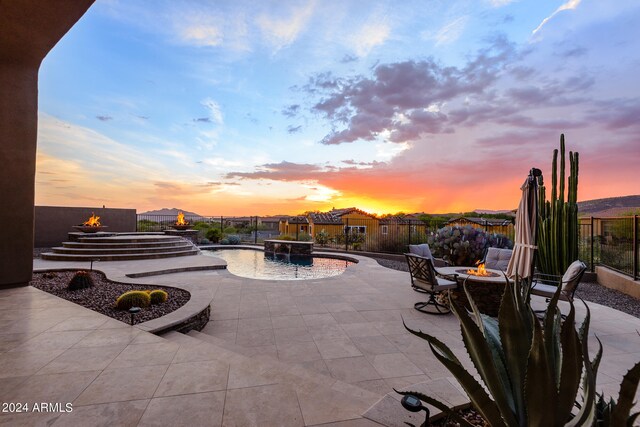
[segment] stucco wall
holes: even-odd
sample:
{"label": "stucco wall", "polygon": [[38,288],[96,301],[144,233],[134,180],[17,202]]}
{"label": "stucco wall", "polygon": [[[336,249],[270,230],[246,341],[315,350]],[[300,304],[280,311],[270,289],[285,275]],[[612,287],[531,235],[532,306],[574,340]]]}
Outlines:
{"label": "stucco wall", "polygon": [[68,232],[75,231],[72,226],[82,224],[94,213],[99,216],[101,224],[109,227],[103,231],[114,232],[131,232],[136,231],[136,209],[76,207],[67,207],[35,206],[35,228],[34,247],[50,247],[60,245],[62,241],[67,241]]}

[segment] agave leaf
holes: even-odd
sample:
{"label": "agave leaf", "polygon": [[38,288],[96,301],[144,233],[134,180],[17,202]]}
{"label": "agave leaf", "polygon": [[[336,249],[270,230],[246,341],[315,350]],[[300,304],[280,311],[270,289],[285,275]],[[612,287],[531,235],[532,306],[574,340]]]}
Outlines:
{"label": "agave leaf", "polygon": [[561,365],[560,340],[561,314],[559,309],[557,306],[561,290],[561,284],[559,284],[545,311],[544,322],[544,335],[546,346],[548,363],[551,367],[556,386],[558,386],[560,379],[560,374],[559,370]]}
{"label": "agave leaf", "polygon": [[626,423],[633,405],[633,401],[637,390],[640,379],[640,361],[626,373],[621,384],[619,395],[616,407],[612,410],[611,422],[614,426],[618,425],[622,426]]}
{"label": "agave leaf", "polygon": [[635,421],[638,417],[640,414],[640,412],[637,412],[631,415],[630,416],[627,421],[626,426],[631,427],[632,427],[635,425]]}
{"label": "agave leaf", "polygon": [[556,407],[556,419],[561,420],[569,419],[575,402],[579,386],[584,362],[579,337],[575,329],[575,309],[573,303],[570,303],[570,311],[565,320],[561,328],[560,337],[562,352],[562,358],[558,391],[558,399]]}
{"label": "agave leaf", "polygon": [[[489,346],[478,326],[471,318],[464,308],[460,307],[455,301],[452,301],[452,309],[460,322],[463,341],[471,359],[475,367],[492,396],[502,415],[507,425],[517,425],[518,423],[513,408],[513,403],[506,370],[504,366],[497,367],[492,356]],[[506,379],[506,384],[502,381]]]}
{"label": "agave leaf", "polygon": [[435,349],[429,341],[429,345],[435,357],[453,374],[465,391],[470,400],[481,415],[493,426],[516,426],[512,424],[506,424],[496,403],[489,395],[484,388],[460,363],[456,363],[448,359]]}
{"label": "agave leaf", "polygon": [[449,407],[444,403],[436,399],[419,392],[413,391],[409,391],[405,392],[394,389],[394,391],[402,395],[413,395],[417,397],[424,402],[438,409],[452,418],[463,427],[472,427],[474,426],[465,419],[459,415],[456,411]]}
{"label": "agave leaf", "polygon": [[519,283],[517,279],[514,286],[516,292],[508,283],[505,288],[498,316],[499,332],[506,360],[506,365],[511,383],[511,390],[515,404],[515,413],[520,423],[526,422],[525,384],[526,380],[527,361],[532,341],[532,318],[529,306],[520,310],[519,297]]}
{"label": "agave leaf", "polygon": [[426,340],[428,343],[434,355],[455,377],[463,388],[476,409],[481,413],[484,418],[494,426],[505,426],[498,408],[496,404],[490,397],[482,386],[478,382],[463,366],[447,345],[443,343],[435,337],[420,331],[411,330],[402,319],[405,327],[409,332]]}
{"label": "agave leaf", "polygon": [[549,364],[546,347],[540,322],[536,320],[533,325],[534,327],[533,339],[528,359],[525,388],[525,392],[528,420],[526,425],[537,426],[556,426],[555,413],[548,403],[556,401],[557,395],[553,373]]}
{"label": "agave leaf", "polygon": [[593,425],[596,418],[595,397],[596,393],[595,388],[595,380],[598,366],[602,352],[602,348],[601,343],[597,354],[593,362],[589,362],[588,355],[588,335],[590,320],[590,310],[586,303],[582,301],[586,310],[585,318],[579,329],[580,344],[582,348],[584,373],[583,374],[583,403],[577,415],[564,425],[567,427],[574,427],[586,425]]}

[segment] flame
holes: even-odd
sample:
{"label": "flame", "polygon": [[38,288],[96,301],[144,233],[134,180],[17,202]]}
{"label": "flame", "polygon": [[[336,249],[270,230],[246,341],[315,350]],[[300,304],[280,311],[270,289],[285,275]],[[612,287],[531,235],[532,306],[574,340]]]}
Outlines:
{"label": "flame", "polygon": [[100,220],[99,222],[100,217],[95,215],[96,214],[92,212],[92,216],[89,218],[90,219],[82,224],[85,226],[93,227],[97,227],[101,226]]}
{"label": "flame", "polygon": [[186,226],[190,223],[187,221],[185,221],[183,212],[179,212],[177,216],[176,225]]}
{"label": "flame", "polygon": [[467,274],[478,276],[488,276],[491,274],[490,273],[486,271],[485,264],[481,263],[477,265],[477,269],[471,269],[467,270]]}

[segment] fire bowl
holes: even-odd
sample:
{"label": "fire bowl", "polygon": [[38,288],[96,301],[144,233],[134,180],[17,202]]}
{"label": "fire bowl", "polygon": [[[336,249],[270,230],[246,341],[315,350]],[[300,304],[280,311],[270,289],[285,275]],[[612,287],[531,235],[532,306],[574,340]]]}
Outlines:
{"label": "fire bowl", "polygon": [[108,226],[95,226],[75,225],[77,226],[73,226],[73,228],[84,233],[96,233],[102,231],[106,228],[108,228]]}
{"label": "fire bowl", "polygon": [[182,231],[190,229],[193,226],[189,225],[180,225],[174,224],[170,226],[176,230]]}

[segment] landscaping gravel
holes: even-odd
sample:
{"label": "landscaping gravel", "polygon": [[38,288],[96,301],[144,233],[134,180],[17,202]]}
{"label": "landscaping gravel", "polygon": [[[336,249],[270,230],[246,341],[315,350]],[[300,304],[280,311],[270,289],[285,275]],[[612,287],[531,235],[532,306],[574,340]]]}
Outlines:
{"label": "landscaping gravel", "polygon": [[[595,282],[581,282],[576,291],[575,297],[609,307],[631,315],[640,318],[640,300],[618,291],[607,288]],[[380,258],[375,258],[378,263],[382,266],[396,270],[409,272],[408,267],[405,261],[397,261]]]}
{"label": "landscaping gravel", "polygon": [[160,317],[174,311],[186,303],[190,298],[190,292],[181,289],[163,286],[139,284],[125,284],[109,280],[100,272],[94,271],[90,272],[94,283],[93,287],[72,291],[67,290],[67,285],[77,270],[61,271],[39,273],[34,273],[30,284],[39,289],[126,323],[130,324],[131,319],[128,311],[118,310],[114,307],[116,299],[125,292],[132,290],[163,290],[169,294],[166,302],[143,308],[135,317],[135,324],[140,323]]}

